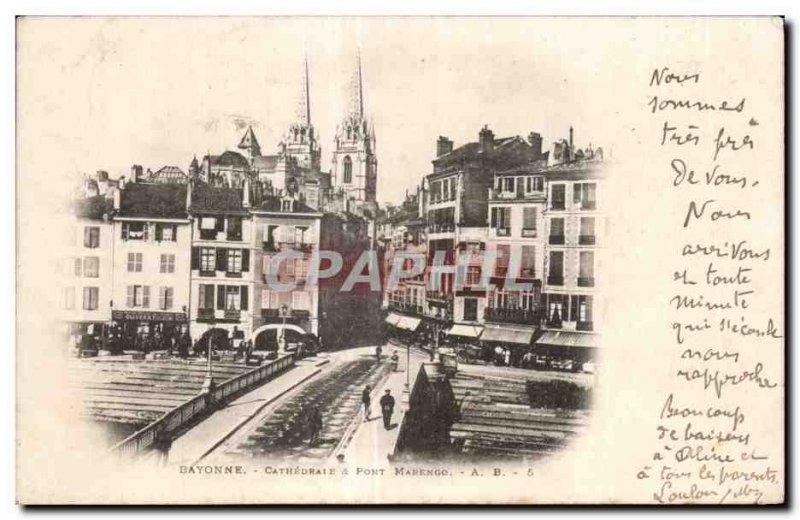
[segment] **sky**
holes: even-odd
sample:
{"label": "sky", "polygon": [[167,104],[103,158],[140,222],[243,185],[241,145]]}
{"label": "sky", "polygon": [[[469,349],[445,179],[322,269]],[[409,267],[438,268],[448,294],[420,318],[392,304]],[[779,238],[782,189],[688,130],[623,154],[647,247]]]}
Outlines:
{"label": "sky", "polygon": [[102,169],[114,176],[130,175],[130,165],[141,164],[154,171],[167,164],[186,170],[194,154],[216,153],[235,148],[248,123],[254,128],[264,154],[273,153],[294,117],[300,91],[304,53],[308,57],[312,122],[321,138],[323,170],[330,169],[336,125],[344,118],[358,48],[361,54],[365,111],[374,124],[377,140],[379,202],[398,202],[430,172],[437,136],[446,135],[458,145],[477,140],[479,129],[486,124],[499,137],[540,132],[548,150],[574,126],[576,146],[604,145],[601,122],[612,116],[613,74],[601,74],[597,66],[615,46],[613,34],[597,49],[579,37],[582,21],[565,19],[542,22],[536,19],[368,18],[85,18],[69,24],[60,19],[23,19],[19,26],[19,90],[28,95],[27,114],[18,114],[18,121],[46,121],[37,130],[36,156],[25,167],[72,179]]}

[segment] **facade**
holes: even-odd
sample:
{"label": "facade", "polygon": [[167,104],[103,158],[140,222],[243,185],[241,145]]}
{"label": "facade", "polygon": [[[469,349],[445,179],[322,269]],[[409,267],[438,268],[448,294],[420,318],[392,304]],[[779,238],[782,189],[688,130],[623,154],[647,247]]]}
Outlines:
{"label": "facade", "polygon": [[[296,325],[306,332],[317,335],[320,327],[319,300],[319,286],[308,286],[306,282],[312,255],[319,250],[322,214],[305,205],[295,196],[284,194],[267,197],[251,210],[253,222],[253,247],[255,263],[253,330],[252,334],[256,349],[262,350],[277,346],[277,331],[269,325],[283,324]],[[281,261],[277,255],[282,253],[287,257]],[[285,289],[276,285],[285,285]]]}
{"label": "facade", "polygon": [[597,335],[602,329],[601,319],[603,302],[602,295],[603,278],[601,273],[600,256],[604,243],[605,227],[605,218],[602,213],[603,158],[589,151],[584,158],[551,167],[546,172],[548,195],[547,209],[545,213],[547,241],[545,260],[546,274],[542,300],[545,333],[536,344],[567,347],[597,348]]}
{"label": "facade", "polygon": [[113,336],[125,346],[145,351],[173,347],[179,338],[188,332],[187,316],[190,290],[189,280],[191,233],[191,222],[187,213],[187,185],[127,183],[114,195],[113,238],[112,252],[113,256],[111,315]]}
{"label": "facade", "polygon": [[249,183],[245,182],[242,189],[203,185],[191,186],[189,208],[192,223],[191,258],[191,298],[190,327],[192,340],[199,343],[202,349],[208,340],[218,348],[226,348],[250,337],[252,329],[254,283],[253,254],[253,220],[249,212],[250,202]]}
{"label": "facade", "polygon": [[85,336],[91,345],[84,344],[85,348],[98,349],[101,345],[103,331],[111,318],[112,282],[112,225],[111,218],[113,209],[111,200],[101,195],[75,201],[71,218],[64,234],[66,255],[60,259],[59,268],[61,281],[59,299],[62,319],[67,325],[67,332],[76,346]]}

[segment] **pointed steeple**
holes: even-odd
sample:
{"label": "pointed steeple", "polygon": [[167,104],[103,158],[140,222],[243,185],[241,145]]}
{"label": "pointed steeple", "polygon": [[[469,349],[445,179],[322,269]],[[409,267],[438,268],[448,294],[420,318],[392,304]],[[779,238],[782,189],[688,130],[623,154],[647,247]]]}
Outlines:
{"label": "pointed steeple", "polygon": [[364,116],[363,93],[361,66],[360,47],[357,51],[355,68],[350,87],[350,97],[349,116],[360,121]]}
{"label": "pointed steeple", "polygon": [[260,150],[260,146],[254,133],[252,126],[248,126],[248,127],[239,144],[238,143],[238,148],[248,151],[249,158],[257,157],[261,155]]}
{"label": "pointed steeple", "polygon": [[304,56],[303,70],[301,80],[301,92],[297,107],[295,122],[302,126],[311,126],[310,107],[310,89],[308,67],[308,58],[306,52]]}

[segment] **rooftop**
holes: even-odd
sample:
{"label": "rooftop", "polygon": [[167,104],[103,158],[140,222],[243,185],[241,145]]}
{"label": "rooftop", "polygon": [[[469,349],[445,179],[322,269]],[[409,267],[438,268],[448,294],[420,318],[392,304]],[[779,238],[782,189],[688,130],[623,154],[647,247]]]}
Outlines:
{"label": "rooftop", "polygon": [[127,183],[120,194],[120,204],[119,215],[125,217],[174,218],[187,218],[186,203],[186,185],[176,184],[157,184]]}
{"label": "rooftop", "polygon": [[191,205],[190,209],[192,213],[243,213],[245,210],[242,205],[243,194],[242,189],[210,186],[206,184],[197,184],[192,187]]}

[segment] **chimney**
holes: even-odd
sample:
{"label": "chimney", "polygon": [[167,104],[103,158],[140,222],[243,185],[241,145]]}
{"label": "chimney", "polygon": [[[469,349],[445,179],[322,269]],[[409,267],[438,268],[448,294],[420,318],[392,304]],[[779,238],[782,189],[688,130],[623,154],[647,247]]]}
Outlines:
{"label": "chimney", "polygon": [[118,188],[121,190],[125,188],[126,180],[125,176],[121,176],[118,181]]}
{"label": "chimney", "polygon": [[479,146],[480,152],[485,153],[489,153],[493,151],[494,143],[494,136],[493,131],[489,130],[488,125],[484,125],[479,134]]}
{"label": "chimney", "polygon": [[113,192],[113,208],[115,211],[119,211],[120,209],[121,190],[116,188]]}
{"label": "chimney", "polygon": [[189,212],[191,208],[192,203],[192,199],[193,179],[190,178],[187,183],[186,200],[186,208],[187,212]]}
{"label": "chimney", "polygon": [[569,151],[570,157],[572,157],[574,148],[573,145],[573,128],[574,127],[570,126],[569,133]]}
{"label": "chimney", "polygon": [[542,155],[542,143],[543,141],[541,136],[539,133],[531,132],[528,136],[528,140],[531,146],[532,150],[534,154],[537,158]]}
{"label": "chimney", "polygon": [[439,136],[437,141],[436,152],[436,156],[439,157],[448,153],[452,152],[453,148],[453,141],[444,136]]}
{"label": "chimney", "polygon": [[133,165],[131,169],[131,174],[132,182],[136,183],[140,182],[142,176],[142,172],[143,170],[141,165]]}

